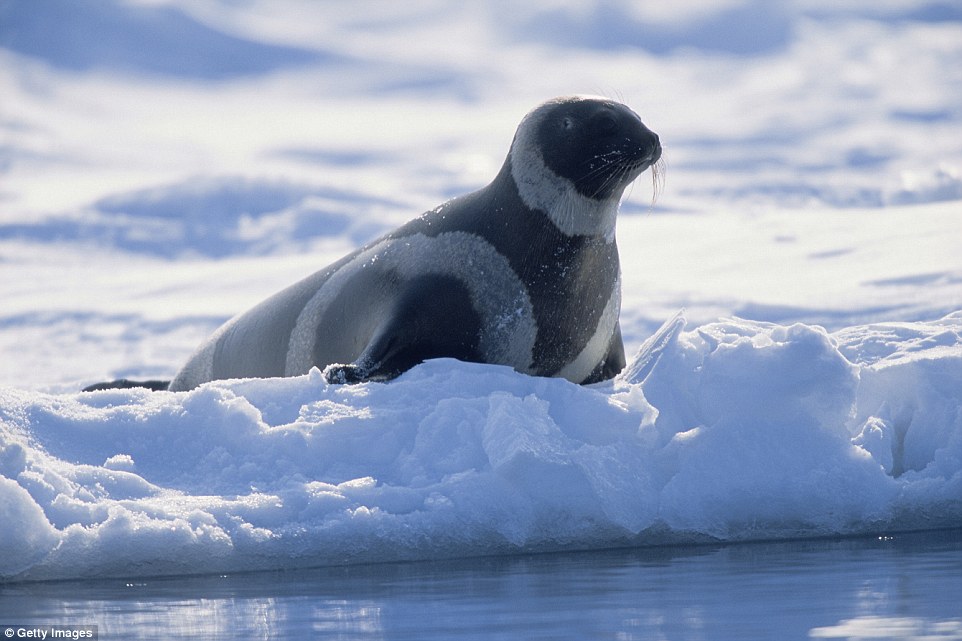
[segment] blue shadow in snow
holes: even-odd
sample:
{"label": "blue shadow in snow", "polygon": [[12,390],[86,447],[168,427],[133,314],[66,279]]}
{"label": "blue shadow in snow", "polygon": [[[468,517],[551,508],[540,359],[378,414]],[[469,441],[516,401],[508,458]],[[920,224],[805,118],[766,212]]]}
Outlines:
{"label": "blue shadow in snow", "polygon": [[333,188],[236,178],[191,179],[183,183],[125,193],[101,199],[86,210],[72,215],[55,216],[32,223],[0,224],[0,239],[15,239],[41,243],[58,242],[82,242],[167,258],[175,258],[188,253],[217,258],[236,254],[264,254],[309,241],[314,238],[347,235],[356,243],[368,240],[384,229],[378,221],[364,219],[364,212],[374,208],[398,208],[399,203]]}
{"label": "blue shadow in snow", "polygon": [[545,10],[521,26],[519,35],[525,39],[539,40],[566,47],[575,46],[604,50],[632,47],[643,49],[657,55],[666,55],[682,48],[747,56],[767,54],[784,49],[794,38],[793,18],[781,3],[754,0],[745,4],[714,11],[707,9],[702,17],[683,24],[657,24],[644,21],[633,15],[622,4],[611,2],[600,2],[588,12],[570,12],[563,9]]}
{"label": "blue shadow in snow", "polygon": [[276,69],[339,60],[333,55],[297,48],[260,43],[232,36],[200,23],[174,7],[140,6],[108,0],[0,0],[0,47],[42,60],[55,67],[75,71],[103,70],[172,76],[193,80],[222,80],[265,73]]}

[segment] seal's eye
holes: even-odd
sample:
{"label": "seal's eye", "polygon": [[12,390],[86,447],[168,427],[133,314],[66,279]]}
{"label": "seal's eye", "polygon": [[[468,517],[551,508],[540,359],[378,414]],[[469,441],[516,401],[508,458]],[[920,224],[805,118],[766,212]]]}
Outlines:
{"label": "seal's eye", "polygon": [[617,122],[613,115],[609,113],[602,113],[594,118],[594,125],[601,134],[608,134],[614,132],[617,128]]}
{"label": "seal's eye", "polygon": [[564,130],[570,130],[574,128],[574,119],[568,116],[563,118],[561,125]]}

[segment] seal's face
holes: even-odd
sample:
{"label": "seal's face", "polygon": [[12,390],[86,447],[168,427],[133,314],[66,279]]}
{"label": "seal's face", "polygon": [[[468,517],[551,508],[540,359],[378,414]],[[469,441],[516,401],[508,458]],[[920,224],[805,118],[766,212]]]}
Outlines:
{"label": "seal's face", "polygon": [[528,209],[545,213],[560,231],[567,235],[601,236],[613,241],[619,202],[626,187],[662,155],[658,136],[648,129],[628,107],[604,98],[576,96],[558,98],[544,103],[527,114],[517,129],[506,163],[522,201]]}
{"label": "seal's face", "polygon": [[545,165],[557,175],[567,179],[583,197],[598,200],[619,198],[624,188],[661,157],[661,147],[658,136],[647,128],[636,114],[624,105],[603,98],[564,98],[542,106],[543,111],[538,127],[537,138]]}

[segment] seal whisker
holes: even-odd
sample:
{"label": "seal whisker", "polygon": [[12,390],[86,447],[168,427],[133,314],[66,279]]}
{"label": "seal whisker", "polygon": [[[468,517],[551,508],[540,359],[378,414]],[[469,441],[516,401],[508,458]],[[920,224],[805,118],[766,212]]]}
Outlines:
{"label": "seal whisker", "polygon": [[652,185],[653,189],[651,205],[653,207],[664,190],[665,186],[667,167],[667,161],[663,156],[651,166]]}
{"label": "seal whisker", "polygon": [[625,174],[621,172],[626,162],[623,158],[625,152],[618,150],[614,150],[605,155],[612,156],[611,159],[598,156],[594,159],[603,159],[603,164],[593,168],[576,180],[576,184],[585,184],[592,181],[600,176],[605,175],[602,183],[592,192],[591,196],[595,197],[604,192],[613,184],[621,180]]}
{"label": "seal whisker", "polygon": [[591,197],[597,197],[606,193],[610,193],[612,186],[619,184],[645,163],[637,160],[630,160],[623,151],[619,151],[617,157],[603,166],[581,178],[582,182],[601,174],[599,172],[607,172],[607,174],[598,187],[592,192]]}
{"label": "seal whisker", "polygon": [[619,166],[614,169],[605,179],[593,195],[595,197],[608,193],[611,187],[620,183],[626,173],[623,166]]}

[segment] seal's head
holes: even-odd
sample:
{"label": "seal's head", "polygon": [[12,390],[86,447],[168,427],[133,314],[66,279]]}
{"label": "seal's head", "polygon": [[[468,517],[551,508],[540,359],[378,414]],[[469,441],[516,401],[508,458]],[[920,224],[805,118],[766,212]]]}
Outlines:
{"label": "seal's head", "polygon": [[578,97],[558,99],[542,105],[533,113],[538,119],[536,136],[545,165],[558,175],[569,180],[581,195],[598,200],[620,197],[625,187],[661,156],[660,138],[643,124],[638,115],[624,105],[605,99]]}
{"label": "seal's head", "polygon": [[555,98],[537,107],[524,118],[518,128],[510,151],[511,174],[527,207],[544,211],[565,234],[613,235],[615,214],[625,188],[646,169],[660,158],[662,150],[658,136],[644,125],[638,115],[626,106],[608,99],[584,96]]}

